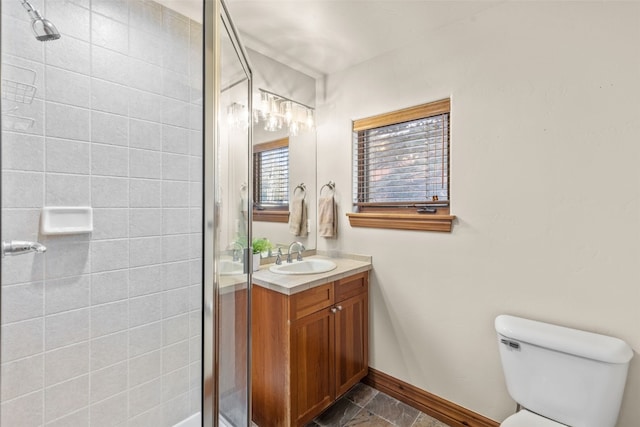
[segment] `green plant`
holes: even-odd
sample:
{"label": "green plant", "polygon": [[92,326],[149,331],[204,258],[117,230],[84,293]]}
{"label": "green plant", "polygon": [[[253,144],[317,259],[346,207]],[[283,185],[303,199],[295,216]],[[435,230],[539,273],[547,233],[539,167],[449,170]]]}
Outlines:
{"label": "green plant", "polygon": [[261,253],[267,251],[273,247],[272,243],[266,238],[254,238],[252,242],[253,252],[255,254]]}

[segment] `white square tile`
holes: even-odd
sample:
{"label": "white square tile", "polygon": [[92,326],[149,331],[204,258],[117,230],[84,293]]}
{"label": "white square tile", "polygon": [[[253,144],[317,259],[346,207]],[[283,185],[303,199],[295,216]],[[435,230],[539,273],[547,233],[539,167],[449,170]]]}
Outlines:
{"label": "white square tile", "polygon": [[2,286],[1,314],[1,320],[2,324],[15,322],[43,316],[44,288],[42,282],[36,282],[17,285],[6,286]]}
{"label": "white square tile", "polygon": [[189,390],[189,367],[185,367],[170,373],[163,376],[162,381],[162,399],[166,402],[185,393]]}
{"label": "white square tile", "polygon": [[163,265],[154,265],[149,267],[133,268],[130,271],[130,291],[129,295],[132,297],[146,295],[159,292],[162,290],[163,278]]}
{"label": "white square tile", "polygon": [[162,237],[162,256],[163,262],[171,262],[184,261],[189,259],[189,251],[184,249],[189,247],[189,235],[171,235]]}
{"label": "white square tile", "polygon": [[47,172],[71,173],[78,174],[90,174],[91,147],[87,142],[51,138],[47,138],[46,143],[46,168]]}
{"label": "white square tile", "polygon": [[130,299],[130,327],[135,327],[159,321],[162,317],[162,309],[163,299],[162,294],[150,294],[152,295],[143,296]]}
{"label": "white square tile", "polygon": [[92,370],[97,370],[126,360],[128,356],[128,342],[129,334],[127,330],[97,338],[91,340],[90,361]]}
{"label": "white square tile", "polygon": [[94,208],[107,207],[129,207],[129,180],[124,178],[100,177],[91,177],[91,185],[92,205]]}
{"label": "white square tile", "polygon": [[202,286],[198,284],[197,285],[193,285],[188,288],[190,293],[189,298],[189,310],[201,310],[202,306]]}
{"label": "white square tile", "polygon": [[161,123],[162,121],[162,107],[158,108],[158,106],[162,106],[164,97],[149,92],[133,89],[129,89],[130,117],[140,119]]}
{"label": "white square tile", "polygon": [[162,275],[162,285],[164,290],[167,290],[185,287],[189,286],[190,282],[190,263],[187,261],[180,261],[182,262],[165,263],[162,267],[163,274]]}
{"label": "white square tile", "polygon": [[153,178],[158,179],[162,178],[162,153],[155,151],[131,149],[130,152],[130,166],[129,175],[133,178]]}
{"label": "white square tile", "polygon": [[136,387],[131,388],[129,392],[129,416],[133,418],[137,415],[141,414],[155,407],[161,403],[161,380],[159,379],[154,380]]}
{"label": "white square tile", "polygon": [[161,237],[150,237],[148,238],[142,238],[130,239],[130,267],[137,267],[163,263],[162,250],[163,241]]}
{"label": "white square tile", "polygon": [[129,323],[128,315],[129,313],[129,304],[128,300],[125,300],[101,305],[91,307],[91,337],[94,338],[120,331],[127,330]]}
{"label": "white square tile", "polygon": [[190,124],[190,112],[189,103],[186,102],[165,97],[162,100],[162,123],[185,128],[189,128]]}
{"label": "white square tile", "polygon": [[167,153],[184,154],[189,154],[189,130],[185,128],[175,127],[176,126],[163,125],[162,130],[162,150]]}
{"label": "white square tile", "polygon": [[46,240],[47,251],[44,255],[45,259],[46,273],[46,279],[52,279],[84,275],[90,272],[90,241],[76,241],[64,239],[57,237]]}
{"label": "white square tile", "polygon": [[91,275],[91,303],[95,305],[126,299],[128,297],[129,281],[129,270],[123,269],[125,270],[110,271],[101,273],[95,273]]}
{"label": "white square tile", "polygon": [[45,258],[42,254],[34,253],[30,253],[15,257],[5,257],[0,266],[2,270],[2,281],[4,286],[5,285],[41,281],[44,277],[44,264]]}
{"label": "white square tile", "polygon": [[92,11],[125,24],[128,24],[129,20],[129,1],[125,0],[92,0],[91,3]]}
{"label": "white square tile", "polygon": [[44,171],[44,138],[40,136],[22,134],[18,133],[2,132],[2,166],[3,170],[36,171]]}
{"label": "white square tile", "polygon": [[128,93],[129,89],[125,86],[110,82],[94,78],[93,77],[91,82],[92,88],[91,92],[92,96],[92,109],[108,113],[118,114],[124,116],[128,115],[129,111],[129,100]]}
{"label": "white square tile", "polygon": [[169,234],[186,234],[190,232],[190,211],[186,208],[168,208],[162,210],[162,234],[168,235]]}
{"label": "white square tile", "polygon": [[0,348],[0,356],[3,363],[24,357],[30,356],[39,353],[43,351],[43,336],[44,332],[43,317],[4,325],[1,327],[2,345]]}
{"label": "white square tile", "polygon": [[[202,336],[195,336],[190,338],[189,342],[189,346],[190,362],[193,362],[201,359],[202,349]],[[240,355],[236,355],[236,357],[240,357]]]}
{"label": "white square tile", "polygon": [[160,151],[162,147],[162,126],[160,123],[142,120],[130,119],[129,121],[130,135],[130,146],[133,148],[139,148]]}
{"label": "white square tile", "polygon": [[35,356],[22,359],[13,362],[3,363],[1,367],[1,378],[2,378],[0,394],[3,402],[32,392],[37,391],[43,388],[43,378],[44,374],[43,363],[43,356],[41,354]]}
{"label": "white square tile", "polygon": [[83,275],[54,280],[47,280],[45,290],[45,314],[47,315],[59,313],[65,311],[88,307],[90,303],[91,283],[90,275]]}
{"label": "white square tile", "polygon": [[178,181],[163,181],[162,186],[162,203],[163,207],[189,207],[189,183]]}
{"label": "white square tile", "polygon": [[89,76],[69,71],[54,67],[46,66],[46,83],[45,88],[46,100],[62,104],[66,104],[78,107],[90,108],[91,102],[90,94],[91,90],[91,85]]}
{"label": "white square tile", "polygon": [[92,111],[91,116],[91,141],[94,142],[122,146],[127,146],[129,138],[128,122],[129,122],[128,118],[120,115],[105,113],[97,111]]}
{"label": "white square tile", "polygon": [[90,110],[72,106],[48,102],[45,104],[46,112],[46,119],[45,124],[47,131],[47,136],[75,140],[89,141],[90,135]]}
{"label": "white square tile", "polygon": [[124,54],[128,54],[128,49],[129,31],[128,26],[122,23],[98,14],[92,13],[91,19],[92,37],[92,42],[96,45],[120,52]]}
{"label": "white square tile", "polygon": [[92,152],[91,159],[91,172],[93,175],[114,176],[127,177],[129,170],[129,150],[126,148],[110,145],[94,144],[91,145]]}
{"label": "white square tile", "polygon": [[128,411],[128,392],[123,392],[102,401],[92,404],[90,408],[91,423],[91,427],[100,427],[123,426],[126,424]]}
{"label": "white square tile", "polygon": [[170,345],[189,338],[189,314],[185,312],[185,314],[163,320],[163,345]]}
{"label": "white square tile", "polygon": [[189,156],[169,153],[163,153],[162,158],[162,177],[164,180],[187,181],[189,180]]}
{"label": "white square tile", "polygon": [[92,271],[93,273],[129,268],[129,240],[125,239],[121,239],[119,240],[115,240],[93,241],[91,247],[92,261]]}
{"label": "white square tile", "polygon": [[190,410],[189,393],[185,393],[168,401],[163,405],[164,419],[167,425],[174,425],[187,418],[190,414]]}
{"label": "white square tile", "polygon": [[129,59],[130,75],[129,85],[133,88],[161,95],[163,90],[162,69],[160,66],[132,57]]}
{"label": "white square tile", "polygon": [[45,375],[44,375],[46,387],[89,373],[89,341],[83,341],[83,342],[51,351],[45,353],[45,361],[44,365]]}
{"label": "white square tile", "polygon": [[93,210],[93,222],[94,228],[92,234],[93,240],[127,238],[129,235],[129,210],[122,208],[97,208]]}
{"label": "white square tile", "polygon": [[39,391],[11,400],[2,402],[0,410],[0,425],[5,426],[36,427],[42,426],[43,420],[43,391]]}
{"label": "white square tile", "polygon": [[163,230],[163,209],[130,209],[130,224],[129,235],[132,237],[143,237],[158,236],[162,234]]}
{"label": "white square tile", "polygon": [[88,308],[47,316],[45,319],[45,349],[48,351],[61,347],[84,341],[89,339],[89,317],[90,311]]}
{"label": "white square tile", "polygon": [[91,206],[91,177],[84,175],[69,175],[48,173],[46,176],[45,203],[48,206]]}
{"label": "white square tile", "polygon": [[45,422],[49,422],[78,410],[88,405],[89,387],[89,376],[86,375],[49,387],[45,389]]}
{"label": "white square tile", "polygon": [[163,95],[172,98],[188,102],[190,99],[189,76],[186,74],[174,72],[165,68],[162,73]]}
{"label": "white square tile", "polygon": [[122,362],[117,364],[91,373],[91,380],[90,391],[91,395],[90,399],[92,403],[97,402],[125,391],[127,387],[128,371],[128,367],[127,362]]}
{"label": "white square tile", "polygon": [[89,75],[91,71],[90,54],[90,43],[73,37],[62,37],[54,43],[44,43],[46,64],[67,70]]}
{"label": "white square tile", "polygon": [[193,156],[189,160],[189,177],[190,181],[195,182],[202,182],[204,177],[203,172],[203,165],[202,158]]}
{"label": "white square tile", "polygon": [[158,322],[146,324],[142,326],[130,329],[129,332],[129,354],[131,358],[161,348],[162,333],[161,332],[161,322]]}
{"label": "white square tile", "polygon": [[131,179],[129,184],[130,192],[130,207],[162,207],[162,181],[158,180],[145,180]]}
{"label": "white square tile", "polygon": [[19,172],[3,171],[2,178],[2,208],[38,208],[43,206],[44,198],[44,174],[33,172]]}
{"label": "white square tile", "polygon": [[125,55],[112,50],[101,48],[103,47],[93,46],[91,59],[92,61],[92,76],[104,80],[123,85],[129,85],[129,58]]}
{"label": "white square tile", "polygon": [[59,418],[54,421],[47,423],[45,427],[85,427],[89,425],[89,408],[84,408],[78,411],[74,412],[61,418]]}
{"label": "white square tile", "polygon": [[158,66],[162,66],[163,56],[163,41],[156,35],[146,31],[140,31],[140,29],[130,28],[130,55],[133,57]]}
{"label": "white square tile", "polygon": [[162,373],[161,368],[162,358],[162,354],[160,350],[156,350],[145,354],[141,356],[130,359],[129,383],[131,388],[143,383],[160,378]]}
{"label": "white square tile", "polygon": [[163,372],[164,374],[189,366],[189,344],[186,340],[178,343],[163,348]]}
{"label": "white square tile", "polygon": [[190,333],[189,336],[192,337],[202,334],[202,314],[201,310],[198,310],[189,312],[189,329]]}

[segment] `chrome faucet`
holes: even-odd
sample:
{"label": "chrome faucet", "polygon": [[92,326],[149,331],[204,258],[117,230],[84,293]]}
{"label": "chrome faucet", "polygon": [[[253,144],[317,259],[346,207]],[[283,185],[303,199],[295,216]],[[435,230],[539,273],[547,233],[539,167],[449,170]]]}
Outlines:
{"label": "chrome faucet", "polygon": [[276,256],[275,264],[277,265],[281,265],[282,263],[282,251],[280,247],[278,247],[278,250]]}
{"label": "chrome faucet", "polygon": [[46,252],[46,247],[38,242],[22,241],[13,241],[7,242],[3,241],[0,249],[2,258],[6,255],[19,255],[31,252],[42,253]]}
{"label": "chrome faucet", "polygon": [[298,254],[296,259],[297,261],[301,261],[303,260],[302,253],[305,249],[304,245],[301,242],[298,241],[291,243],[288,248],[287,263],[292,263],[292,260],[291,255],[293,247],[298,246],[298,250],[297,252]]}
{"label": "chrome faucet", "polygon": [[242,245],[239,242],[235,241],[230,244],[228,248],[232,250],[232,255],[233,259],[232,260],[233,262],[237,262],[241,260],[242,253],[244,249]]}

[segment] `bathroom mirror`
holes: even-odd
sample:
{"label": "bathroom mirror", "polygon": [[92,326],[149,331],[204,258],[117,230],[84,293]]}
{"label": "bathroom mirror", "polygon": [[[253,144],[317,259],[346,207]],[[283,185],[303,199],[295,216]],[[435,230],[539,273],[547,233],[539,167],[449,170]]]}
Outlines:
{"label": "bathroom mirror", "polygon": [[[308,234],[304,236],[296,236],[290,232],[288,222],[266,221],[257,214],[253,222],[253,238],[267,237],[274,246],[286,248],[292,241],[301,241],[306,249],[316,249],[316,218],[317,204],[316,197],[318,186],[316,175],[316,134],[315,127],[311,130],[300,129],[295,136],[284,123],[278,130],[266,130],[268,124],[260,117],[255,117],[252,122],[254,147],[258,145],[288,138],[288,191],[289,201],[293,200],[293,193],[297,185],[304,184],[307,213]],[[315,79],[248,48],[248,55],[251,62],[253,74],[253,99],[254,109],[260,104],[261,94],[268,92],[310,107],[315,107]],[[300,188],[296,192],[296,197],[300,196]]]}

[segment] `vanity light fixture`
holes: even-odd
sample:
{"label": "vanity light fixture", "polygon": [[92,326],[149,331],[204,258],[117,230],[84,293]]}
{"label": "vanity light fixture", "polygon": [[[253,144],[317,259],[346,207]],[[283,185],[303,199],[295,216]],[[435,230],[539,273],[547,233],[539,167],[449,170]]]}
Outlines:
{"label": "vanity light fixture", "polygon": [[276,131],[282,129],[283,126],[287,126],[290,136],[296,136],[300,131],[313,130],[315,125],[314,112],[313,108],[265,90],[259,89],[260,96],[259,101],[254,103],[257,107],[253,112],[253,119],[256,124],[262,119],[265,124],[264,129],[268,131]]}

